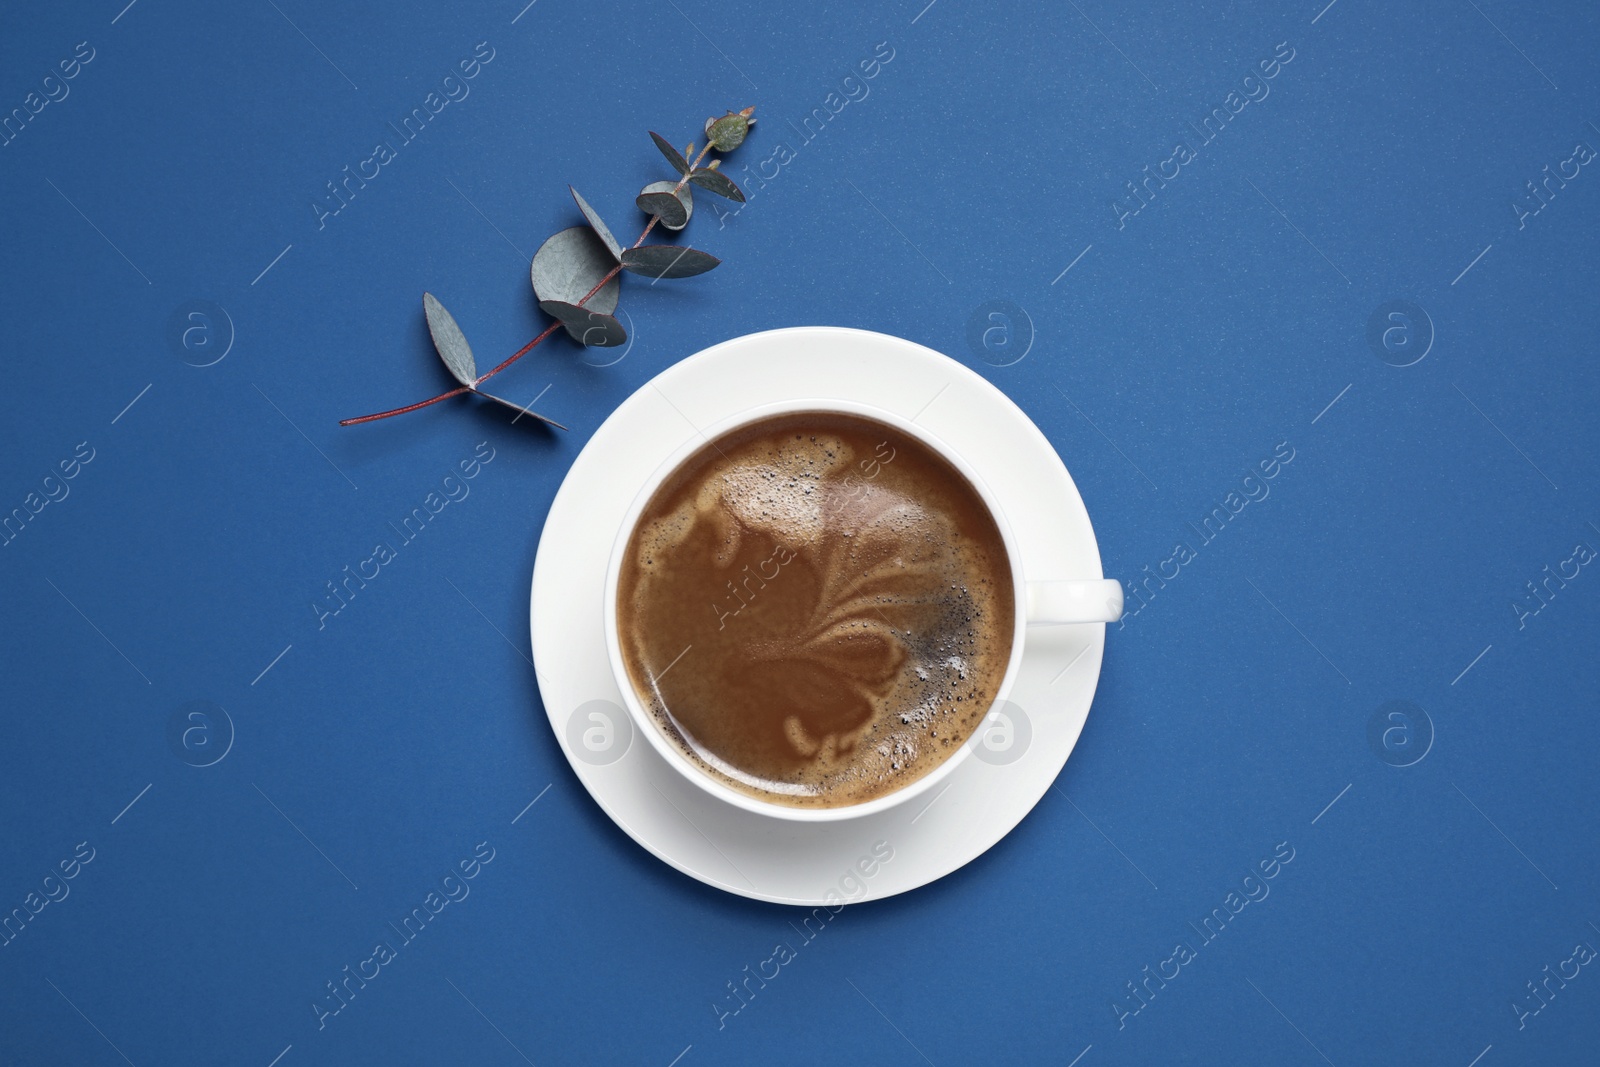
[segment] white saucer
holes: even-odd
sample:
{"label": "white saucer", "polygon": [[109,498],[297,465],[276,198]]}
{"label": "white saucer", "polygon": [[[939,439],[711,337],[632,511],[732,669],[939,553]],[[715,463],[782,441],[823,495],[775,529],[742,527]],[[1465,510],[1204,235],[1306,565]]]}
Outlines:
{"label": "white saucer", "polygon": [[1064,465],[1041,431],[999,390],[957,362],[909,341],[867,331],[803,326],[744,336],[702,351],[661,373],[615,409],[578,456],[549,510],[532,577],[531,629],[538,684],[553,730],[575,772],[602,809],[639,844],[680,871],[730,893],[781,903],[810,906],[894,895],[929,883],[959,868],[995,844],[1032,809],[1059,773],[1081,733],[1097,684],[1105,640],[1105,625],[1031,626],[1007,710],[1012,721],[980,730],[981,747],[931,796],[874,816],[829,823],[784,823],[722,803],[684,779],[632,726],[610,668],[602,626],[602,596],[609,554],[628,506],[652,472],[701,428],[759,404],[794,398],[837,398],[875,405],[917,423],[958,451],[975,468],[1003,507],[1019,546],[1022,572],[1031,580],[1102,578],[1101,563],[1088,514]]}

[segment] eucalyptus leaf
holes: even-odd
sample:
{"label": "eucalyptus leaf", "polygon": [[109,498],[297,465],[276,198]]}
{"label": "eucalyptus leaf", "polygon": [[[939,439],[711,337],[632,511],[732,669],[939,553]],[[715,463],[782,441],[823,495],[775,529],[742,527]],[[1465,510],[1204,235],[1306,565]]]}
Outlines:
{"label": "eucalyptus leaf", "polygon": [[[617,261],[599,235],[588,226],[575,226],[560,231],[545,241],[533,258],[531,266],[532,285],[538,299],[575,305],[615,267]],[[617,305],[620,288],[619,278],[611,278],[583,307],[604,315],[612,314]]]}
{"label": "eucalyptus leaf", "polygon": [[574,187],[569,185],[569,190],[577,204],[589,223],[614,257],[620,259],[622,248],[600,217],[581,196]]}
{"label": "eucalyptus leaf", "polygon": [[693,170],[688,177],[690,182],[726,198],[742,203],[746,201],[745,195],[735,184],[718,170],[707,168]]}
{"label": "eucalyptus leaf", "polygon": [[478,393],[482,396],[501,404],[520,413],[519,418],[523,415],[527,415],[561,429],[566,430],[568,427],[525,406],[480,389]]}
{"label": "eucalyptus leaf", "polygon": [[476,388],[477,375],[475,358],[463,333],[453,317],[431,293],[425,292],[423,300],[427,322],[436,350],[454,378],[462,385],[471,388]]}
{"label": "eucalyptus leaf", "polygon": [[651,130],[650,135],[655,144],[667,160],[680,175],[687,175],[690,170],[690,166],[686,159],[673,145]]}
{"label": "eucalyptus leaf", "polygon": [[668,245],[646,245],[625,250],[622,257],[622,265],[625,270],[655,278],[677,278],[694,276],[711,270],[722,262],[716,257],[693,248]]}
{"label": "eucalyptus leaf", "polygon": [[571,337],[582,345],[598,347],[614,347],[626,342],[627,334],[620,322],[609,314],[601,313],[563,301],[543,300],[538,304],[541,310],[560,320]]}
{"label": "eucalyptus leaf", "polygon": [[705,131],[713,146],[719,151],[727,152],[737,148],[746,137],[750,123],[748,116],[739,113],[729,112],[720,118],[708,120]]}
{"label": "eucalyptus leaf", "polygon": [[667,181],[659,181],[646,186],[636,199],[637,206],[648,215],[659,216],[662,225],[675,232],[681,230],[688,222],[693,210],[692,194],[688,185],[678,188],[678,183]]}

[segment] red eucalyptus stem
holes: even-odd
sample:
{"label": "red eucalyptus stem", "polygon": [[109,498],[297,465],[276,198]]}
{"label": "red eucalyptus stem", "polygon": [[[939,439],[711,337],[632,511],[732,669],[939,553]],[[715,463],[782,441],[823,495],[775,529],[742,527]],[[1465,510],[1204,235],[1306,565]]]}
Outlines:
{"label": "red eucalyptus stem", "polygon": [[340,421],[340,425],[345,426],[353,425],[372,421],[406,413],[416,410],[470,391],[467,387],[463,386],[450,391],[404,407],[388,411]]}
{"label": "red eucalyptus stem", "polygon": [[[383,419],[411,412],[462,394],[475,391],[475,387],[504,370],[546,339],[560,327],[561,323],[557,321],[498,365],[476,379],[473,387],[461,386],[423,401],[395,409],[340,421],[340,426],[349,426]],[[583,306],[611,280],[622,272],[621,264],[614,267],[577,302],[577,306]],[[639,248],[661,218],[653,215],[641,234],[631,247]],[[696,169],[712,148],[708,142],[691,165],[691,170]],[[680,190],[689,179],[686,175],[681,178],[673,192]]]}
{"label": "red eucalyptus stem", "polygon": [[475,383],[480,384],[501,371],[517,360],[548,337],[561,325],[559,321],[553,323],[532,340],[501,363],[477,379]]}

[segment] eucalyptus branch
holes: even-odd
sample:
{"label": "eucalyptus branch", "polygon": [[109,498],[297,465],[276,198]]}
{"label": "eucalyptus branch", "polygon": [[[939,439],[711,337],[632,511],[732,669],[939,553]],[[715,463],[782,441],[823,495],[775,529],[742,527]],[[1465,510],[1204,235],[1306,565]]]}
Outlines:
{"label": "eucalyptus branch", "polygon": [[653,131],[650,136],[680,178],[651,183],[636,197],[636,205],[650,218],[634,244],[623,250],[600,217],[575,190],[568,187],[587,224],[560,231],[542,245],[530,264],[531,281],[540,309],[557,320],[533,339],[483,375],[478,374],[474,355],[455,319],[431,293],[424,293],[424,309],[435,347],[459,387],[404,407],[340,421],[341,426],[357,425],[403,414],[464,394],[473,393],[565,430],[559,422],[480,389],[481,384],[508,368],[562,327],[580,345],[609,347],[626,343],[627,334],[615,316],[619,286],[612,283],[625,271],[657,279],[688,277],[714,269],[722,261],[691,246],[643,244],[658,224],[675,233],[686,226],[693,211],[692,184],[741,203],[745,195],[719,169],[719,159],[702,168],[701,164],[713,149],[726,154],[741,145],[754,121],[753,107],[705,121],[706,144],[691,164],[685,156],[694,154],[694,144],[683,154]]}

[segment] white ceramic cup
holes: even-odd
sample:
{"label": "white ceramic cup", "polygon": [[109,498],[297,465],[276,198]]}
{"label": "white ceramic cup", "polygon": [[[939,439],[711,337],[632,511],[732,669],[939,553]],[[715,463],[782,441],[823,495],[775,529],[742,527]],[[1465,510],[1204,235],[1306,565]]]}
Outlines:
{"label": "white ceramic cup", "polygon": [[798,399],[751,408],[707,428],[676,450],[651,476],[632,502],[616,538],[606,573],[604,615],[605,640],[613,673],[635,727],[667,762],[697,786],[718,799],[746,811],[793,822],[825,822],[865,817],[904,803],[937,786],[967,758],[972,747],[971,738],[933,770],[901,788],[866,802],[836,807],[802,808],[765,800],[734,789],[693,762],[663,731],[636,691],[622,653],[618,621],[618,591],[620,574],[634,528],[658,488],[680,465],[709,442],[733,430],[776,416],[805,412],[850,414],[875,420],[922,443],[956,469],[981,497],[1001,534],[1014,587],[1015,614],[1012,649],[994,700],[974,734],[981,733],[985,721],[1007,698],[1020,665],[1029,625],[1072,624],[1102,624],[1119,620],[1124,605],[1121,582],[1109,579],[1030,580],[1019,570],[1020,555],[1012,531],[995,498],[972,467],[958,453],[924,429],[895,414],[869,405],[834,399]]}

